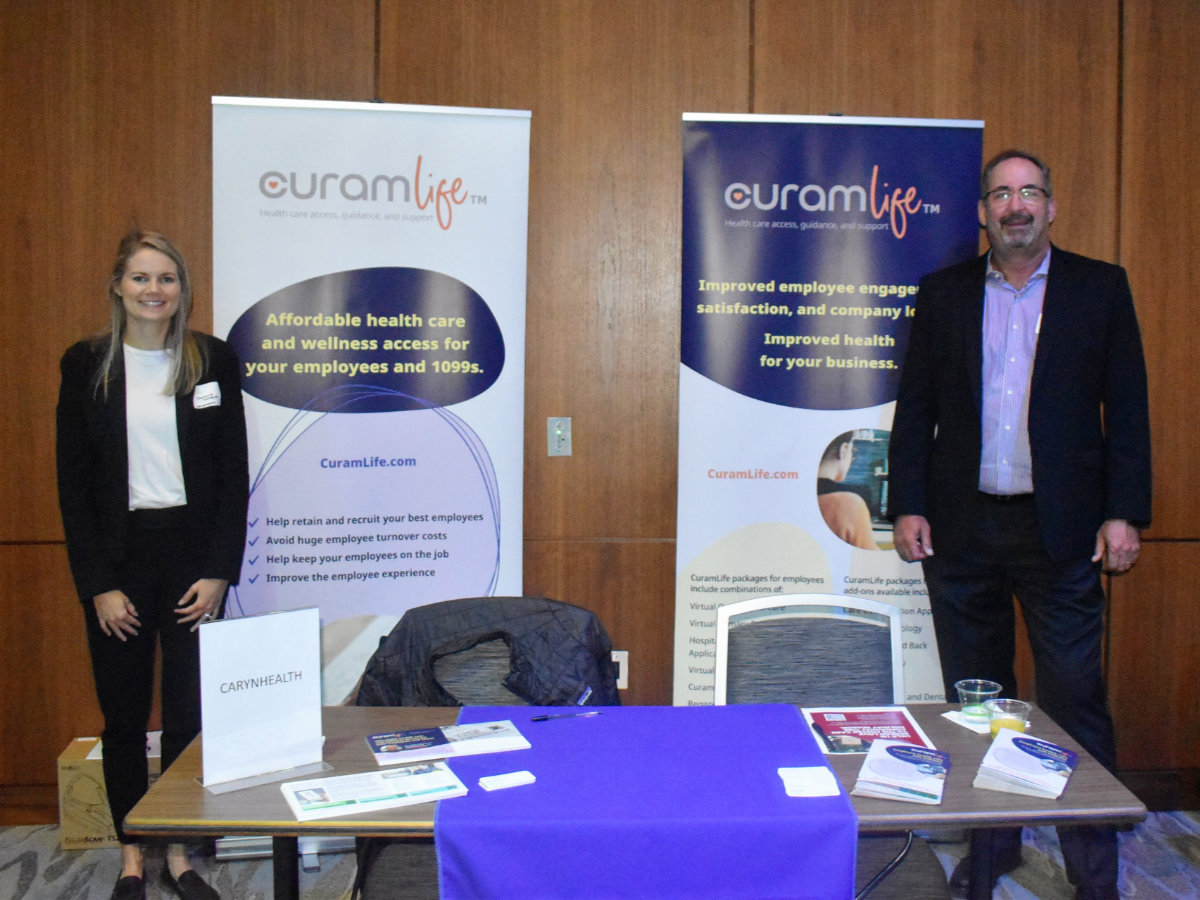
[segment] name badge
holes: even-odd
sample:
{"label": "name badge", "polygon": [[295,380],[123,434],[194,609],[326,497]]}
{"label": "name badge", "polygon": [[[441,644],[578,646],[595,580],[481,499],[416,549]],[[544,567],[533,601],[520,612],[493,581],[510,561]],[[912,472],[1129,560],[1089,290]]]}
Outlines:
{"label": "name badge", "polygon": [[197,385],[194,392],[194,408],[201,409],[220,405],[221,401],[221,394],[219,382],[211,382],[209,383]]}

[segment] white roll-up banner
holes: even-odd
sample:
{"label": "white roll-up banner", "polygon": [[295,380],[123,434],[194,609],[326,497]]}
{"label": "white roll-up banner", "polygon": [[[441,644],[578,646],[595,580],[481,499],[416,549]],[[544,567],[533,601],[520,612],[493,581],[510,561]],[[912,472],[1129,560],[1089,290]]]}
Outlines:
{"label": "white roll-up banner", "polygon": [[459,597],[520,593],[522,589],[522,527],[524,350],[530,117],[528,112],[354,103],[214,97],[213,102],[214,332],[230,342],[240,358],[249,432],[251,492],[247,545],[240,584],[232,590],[227,613],[234,616],[316,606],[321,614],[325,703],[340,703],[352,691],[371,652],[408,607]]}

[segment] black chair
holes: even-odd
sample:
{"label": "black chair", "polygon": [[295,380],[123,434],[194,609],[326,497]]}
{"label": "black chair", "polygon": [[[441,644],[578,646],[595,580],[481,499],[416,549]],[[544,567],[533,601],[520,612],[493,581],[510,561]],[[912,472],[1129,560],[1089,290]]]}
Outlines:
{"label": "black chair", "polygon": [[[798,594],[736,601],[718,609],[715,685],[715,703],[791,703],[809,707],[891,705],[904,703],[900,610],[872,600],[835,595]],[[927,843],[910,832],[904,835],[862,835],[858,843],[856,867],[856,900],[868,896],[906,900],[931,900],[951,897],[943,867]]]}
{"label": "black chair", "polygon": [[[361,706],[566,705],[620,705],[610,639],[598,618],[589,610],[543,597],[487,597],[452,600],[414,608],[405,613],[368,662],[354,704]],[[355,894],[366,900],[437,900],[438,878],[435,847],[428,841],[396,839],[359,839]]]}

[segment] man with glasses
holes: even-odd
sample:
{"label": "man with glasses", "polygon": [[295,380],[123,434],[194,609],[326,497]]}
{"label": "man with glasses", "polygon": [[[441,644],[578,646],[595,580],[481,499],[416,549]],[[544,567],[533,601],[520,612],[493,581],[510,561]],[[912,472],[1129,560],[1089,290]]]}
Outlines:
{"label": "man with glasses", "polygon": [[[889,513],[895,520],[895,545],[903,560],[923,563],[947,695],[961,678],[986,678],[1003,684],[1005,696],[1016,696],[1013,596],[1020,602],[1034,657],[1038,705],[1104,765],[1115,769],[1115,743],[1101,667],[1105,599],[1100,572],[1123,573],[1135,565],[1140,549],[1139,530],[1151,521],[1150,446],[1145,364],[1131,292],[1123,268],[1052,247],[1049,232],[1057,210],[1048,166],[1031,154],[1009,149],[987,162],[981,180],[979,218],[989,237],[989,253],[922,278],[899,391],[890,446]],[[1091,826],[1058,829],[1066,870],[1080,898],[1117,898],[1117,844],[1114,829]],[[992,881],[1020,864],[1020,828],[993,833]],[[969,861],[965,859],[950,878],[957,896],[965,891]]]}

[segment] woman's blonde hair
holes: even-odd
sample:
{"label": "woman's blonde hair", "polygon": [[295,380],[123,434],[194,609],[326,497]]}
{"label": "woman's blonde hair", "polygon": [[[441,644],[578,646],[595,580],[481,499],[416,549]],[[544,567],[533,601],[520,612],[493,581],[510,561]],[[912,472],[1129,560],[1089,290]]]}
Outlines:
{"label": "woman's blonde hair", "polygon": [[186,263],[179,249],[167,238],[158,232],[134,229],[121,239],[108,289],[110,305],[110,325],[105,337],[106,349],[97,371],[94,390],[102,393],[107,399],[109,381],[123,362],[123,340],[127,316],[124,304],[118,289],[131,257],[141,249],[149,248],[165,254],[176,265],[180,291],[177,309],[169,324],[165,347],[171,358],[171,372],[168,382],[168,392],[173,395],[185,394],[193,390],[202,376],[205,366],[204,350],[187,326],[192,307],[192,291]]}

